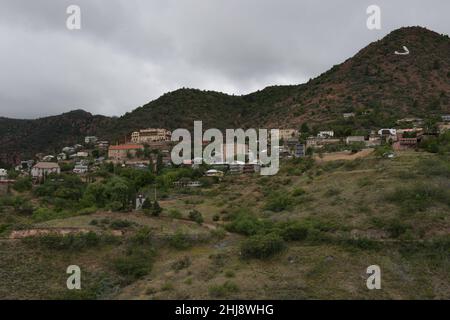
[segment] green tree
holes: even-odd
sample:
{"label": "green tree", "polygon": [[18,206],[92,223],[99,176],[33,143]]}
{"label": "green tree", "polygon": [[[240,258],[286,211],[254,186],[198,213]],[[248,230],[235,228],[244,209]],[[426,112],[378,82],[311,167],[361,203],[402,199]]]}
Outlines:
{"label": "green tree", "polygon": [[158,201],[154,201],[153,203],[152,210],[152,215],[155,216],[159,216],[162,211],[162,209],[159,204]]}

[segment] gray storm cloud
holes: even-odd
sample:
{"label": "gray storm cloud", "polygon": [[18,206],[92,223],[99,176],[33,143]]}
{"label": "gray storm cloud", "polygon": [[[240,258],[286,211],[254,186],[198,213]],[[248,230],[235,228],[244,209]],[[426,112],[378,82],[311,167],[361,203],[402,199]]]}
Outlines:
{"label": "gray storm cloud", "polygon": [[[38,1],[0,0],[0,116],[20,118],[34,118],[81,108],[96,114],[119,115],[177,88],[186,87],[214,90],[235,94],[243,94],[275,84],[295,84],[302,83],[346,59],[371,42],[402,26],[420,25],[441,33],[450,34],[449,0],[353,1],[296,0],[172,0],[150,1],[128,0],[42,0]],[[372,31],[366,28],[366,8],[372,4],[380,5],[382,12],[382,30]],[[66,27],[66,9],[71,3],[81,7],[81,30],[69,31]]]}

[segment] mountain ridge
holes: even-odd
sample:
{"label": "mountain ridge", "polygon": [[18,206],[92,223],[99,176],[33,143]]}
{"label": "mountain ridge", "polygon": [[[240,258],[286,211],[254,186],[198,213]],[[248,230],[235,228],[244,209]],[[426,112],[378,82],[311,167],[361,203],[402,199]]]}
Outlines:
{"label": "mountain ridge", "polygon": [[[194,120],[202,120],[205,128],[238,128],[259,127],[276,128],[299,127],[304,122],[322,128],[352,125],[356,128],[368,128],[391,124],[396,117],[411,115],[424,117],[450,112],[450,40],[448,35],[442,35],[422,27],[403,27],[370,44],[348,59],[304,84],[272,86],[244,95],[231,95],[215,91],[182,88],[164,94],[160,97],[119,117],[110,117],[92,114],[82,109],[77,109],[58,115],[31,120],[0,117],[0,143],[3,147],[0,153],[0,162],[14,162],[23,155],[30,156],[39,151],[53,152],[65,145],[80,142],[81,136],[96,135],[112,141],[121,140],[133,130],[147,127],[192,128]],[[341,116],[345,112],[354,112],[359,116],[344,123]],[[393,53],[407,45],[411,54],[402,56]]]}

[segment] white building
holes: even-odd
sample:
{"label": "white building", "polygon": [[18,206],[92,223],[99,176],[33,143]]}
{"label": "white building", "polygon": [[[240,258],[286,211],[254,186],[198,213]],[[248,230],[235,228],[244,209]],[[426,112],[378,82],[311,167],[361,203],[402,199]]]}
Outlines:
{"label": "white building", "polygon": [[346,137],[346,143],[347,145],[352,143],[365,142],[365,137],[363,136],[350,136]]}
{"label": "white building", "polygon": [[317,136],[317,137],[322,138],[327,138],[334,137],[334,131],[320,131]]}
{"label": "white building", "polygon": [[60,174],[60,168],[58,164],[53,162],[38,162],[31,170],[31,174],[33,178],[38,179],[39,179],[43,178],[50,174],[54,173],[56,174]]}
{"label": "white building", "polygon": [[97,142],[98,138],[95,136],[86,136],[85,139],[85,143],[88,144],[92,144]]}
{"label": "white building", "polygon": [[395,129],[380,129],[378,132],[379,135],[388,135],[395,136],[397,134],[397,130]]}
{"label": "white building", "polygon": [[8,176],[7,170],[5,169],[1,169],[0,167],[0,180],[7,180]]}
{"label": "white building", "polygon": [[80,174],[84,174],[88,172],[88,167],[89,166],[85,165],[78,164],[77,166],[76,164],[73,170],[73,173]]}

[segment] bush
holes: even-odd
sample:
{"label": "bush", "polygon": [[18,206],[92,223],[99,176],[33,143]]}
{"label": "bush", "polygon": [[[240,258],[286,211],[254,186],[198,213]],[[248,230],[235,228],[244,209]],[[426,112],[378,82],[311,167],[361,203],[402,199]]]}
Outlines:
{"label": "bush", "polygon": [[114,260],[113,265],[117,273],[124,277],[128,280],[135,280],[140,278],[146,275],[151,271],[154,254],[154,250],[144,249],[138,249],[134,248],[127,251],[125,255]]}
{"label": "bush", "polygon": [[182,214],[179,210],[175,209],[170,209],[169,212],[169,217],[173,219],[180,219],[182,218]]}
{"label": "bush", "polygon": [[287,194],[281,193],[276,193],[272,195],[271,195],[268,200],[265,206],[265,209],[268,210],[275,212],[280,212],[290,208],[293,203],[293,201],[291,197]]}
{"label": "bush", "polygon": [[151,229],[148,227],[143,227],[137,231],[131,238],[131,243],[138,245],[151,245],[152,243],[152,237],[153,235]]}
{"label": "bush", "polygon": [[307,193],[306,192],[304,189],[300,188],[295,188],[292,193],[292,196],[296,197],[301,196]]}
{"label": "bush", "polygon": [[152,211],[151,211],[153,216],[159,216],[162,211],[162,209],[157,201],[155,201],[152,206]]}
{"label": "bush", "polygon": [[209,295],[214,298],[222,298],[227,296],[231,294],[239,292],[239,287],[234,283],[230,281],[226,281],[224,284],[220,285],[214,285],[209,288]]}
{"label": "bush", "polygon": [[226,229],[231,232],[233,232],[249,236],[250,235],[254,235],[263,231],[265,227],[263,221],[261,221],[256,217],[252,215],[248,214],[239,214],[234,218],[232,222],[226,225]]}
{"label": "bush", "polygon": [[411,186],[402,186],[387,195],[387,200],[391,202],[395,203],[401,207],[402,211],[413,213],[419,211],[424,211],[429,207],[439,202],[450,205],[450,192],[442,186],[437,186],[429,184],[419,183]]}
{"label": "bush", "polygon": [[282,238],[278,235],[274,233],[263,235],[256,235],[252,236],[245,240],[241,244],[241,253],[244,258],[250,258],[265,259],[270,257],[280,252],[285,248],[285,244]]}
{"label": "bush", "polygon": [[187,256],[184,257],[174,262],[171,266],[172,269],[176,271],[179,271],[183,269],[188,268],[191,264],[191,259]]}
{"label": "bush", "polygon": [[13,185],[13,189],[19,192],[23,192],[28,191],[32,189],[32,182],[30,178],[28,177],[22,177],[24,178],[19,178]]}
{"label": "bush", "polygon": [[176,233],[169,238],[169,245],[174,248],[179,250],[183,250],[187,249],[191,246],[191,242],[189,237],[190,236],[180,231],[177,231]]}
{"label": "bush", "polygon": [[189,212],[189,219],[196,222],[196,223],[201,224],[205,221],[204,220],[202,214],[197,210],[193,210]]}
{"label": "bush", "polygon": [[406,233],[406,231],[410,228],[409,225],[408,225],[397,219],[393,219],[387,226],[386,229],[390,234],[391,237],[396,238],[397,238]]}
{"label": "bush", "polygon": [[80,250],[88,248],[97,246],[100,244],[101,238],[100,236],[93,232],[90,232],[82,234],[71,234],[67,235],[53,234],[49,234],[40,236],[25,238],[22,240],[26,243],[37,245],[53,250]]}
{"label": "bush", "polygon": [[133,223],[127,220],[123,220],[119,219],[117,220],[113,220],[110,225],[111,228],[116,230],[128,228],[131,226],[132,226]]}
{"label": "bush", "polygon": [[308,235],[308,228],[304,226],[299,223],[290,223],[286,225],[282,229],[280,233],[281,237],[286,241],[300,241],[306,239]]}

